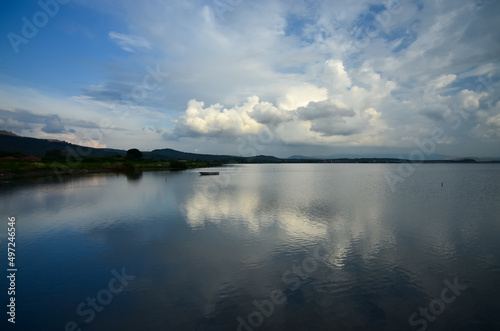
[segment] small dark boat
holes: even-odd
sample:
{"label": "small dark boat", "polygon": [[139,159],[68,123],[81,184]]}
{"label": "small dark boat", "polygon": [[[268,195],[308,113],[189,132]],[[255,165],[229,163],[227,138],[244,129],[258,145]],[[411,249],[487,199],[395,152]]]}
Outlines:
{"label": "small dark boat", "polygon": [[199,171],[200,175],[204,176],[209,175],[219,175],[219,172],[200,172]]}

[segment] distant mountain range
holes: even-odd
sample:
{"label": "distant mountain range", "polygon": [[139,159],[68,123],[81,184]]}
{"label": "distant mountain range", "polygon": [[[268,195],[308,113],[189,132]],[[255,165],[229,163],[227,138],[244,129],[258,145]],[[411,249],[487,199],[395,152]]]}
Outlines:
{"label": "distant mountain range", "polygon": [[[290,160],[333,160],[348,159],[352,160],[356,159],[359,160],[376,159],[399,160],[404,160],[408,159],[408,154],[340,154],[328,155],[330,156],[324,155],[310,156],[294,155],[288,158]],[[432,154],[425,157],[425,161],[440,161],[451,162],[455,161],[458,162],[466,160],[473,160],[479,162],[483,162],[500,161],[500,157],[496,158],[489,158],[467,157],[455,157],[447,155],[439,154]]]}
{"label": "distant mountain range", "polygon": [[[311,156],[293,155],[287,159],[304,159],[317,160],[340,159],[362,159],[373,158],[396,159],[403,159],[408,158],[408,155],[396,154],[335,154],[331,155],[323,155]],[[426,156],[426,160],[444,160],[455,159],[451,156],[439,154],[430,154],[432,155]]]}
{"label": "distant mountain range", "polygon": [[[126,155],[126,150],[105,148],[95,148],[85,147],[58,140],[50,140],[26,137],[22,137],[7,131],[0,130],[0,156],[14,155],[31,155],[41,157],[45,156],[47,151],[61,150],[62,155],[72,154],[76,153],[82,157],[110,157],[118,155],[122,156]],[[157,149],[150,152],[143,152],[144,157],[161,160],[212,161],[217,161],[223,163],[237,162],[244,163],[252,162],[253,163],[279,163],[285,161],[273,156],[260,155],[253,157],[244,157],[225,155],[217,155],[203,154],[187,153],[171,149]]]}
{"label": "distant mountain range", "polygon": [[150,152],[144,152],[144,156],[156,159],[173,160],[171,159],[180,160],[185,160],[190,161],[194,160],[201,161],[216,161],[224,163],[237,162],[269,163],[279,163],[284,161],[279,158],[272,156],[268,156],[262,155],[251,157],[245,157],[226,155],[199,154],[195,153],[188,153],[175,150],[166,148],[168,149],[157,149]]}
{"label": "distant mountain range", "polygon": [[84,151],[85,156],[102,157],[118,155],[125,155],[126,151],[115,149],[105,149],[89,148],[57,140],[52,140],[24,137],[19,136],[7,131],[2,130],[0,133],[0,151],[4,154],[16,154],[31,155],[41,157],[43,157],[47,151],[56,150],[61,150],[63,154],[66,154],[68,150]]}
{"label": "distant mountain range", "polygon": [[[157,149],[150,152],[143,152],[145,158],[158,159],[158,160],[215,161],[223,163],[315,163],[323,162],[344,163],[390,163],[405,162],[405,156],[398,154],[336,154],[328,156],[308,156],[294,155],[286,159],[262,155],[251,157],[246,157],[227,155],[219,155],[188,153],[167,148],[165,149]],[[77,145],[62,141],[24,137],[20,136],[8,131],[0,130],[0,157],[5,156],[26,156],[31,155],[39,157],[44,157],[47,151],[61,150],[62,155],[76,153],[83,157],[105,157],[122,156],[126,155],[126,150],[106,148],[91,148]],[[445,155],[434,154],[426,158],[426,162],[500,162],[500,158],[456,158]]]}

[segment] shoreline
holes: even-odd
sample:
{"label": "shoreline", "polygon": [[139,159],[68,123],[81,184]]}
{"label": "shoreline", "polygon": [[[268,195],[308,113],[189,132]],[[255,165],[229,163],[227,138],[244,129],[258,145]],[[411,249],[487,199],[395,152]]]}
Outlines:
{"label": "shoreline", "polygon": [[[0,183],[6,182],[11,180],[15,180],[35,178],[51,178],[66,177],[78,175],[114,173],[115,174],[132,175],[148,171],[182,171],[192,169],[198,169],[218,167],[229,164],[220,164],[192,163],[190,164],[186,164],[186,168],[182,168],[167,166],[148,166],[142,167],[137,165],[129,167],[116,167],[88,168],[68,168],[58,171],[45,169],[41,170],[28,170],[20,172],[4,171],[7,169],[0,169]],[[499,164],[500,162],[423,162],[423,164],[477,164]],[[396,164],[394,163],[365,163],[353,162],[349,164]],[[334,163],[307,163],[310,164],[348,164],[342,162]],[[302,164],[300,163],[278,163],[281,164]],[[258,165],[262,163],[254,163]]]}
{"label": "shoreline", "polygon": [[29,170],[22,172],[13,172],[0,170],[0,183],[16,180],[42,178],[54,178],[75,176],[91,174],[104,174],[109,173],[126,175],[134,175],[142,172],[157,171],[182,171],[191,169],[216,167],[221,165],[212,165],[200,164],[195,166],[191,166],[181,169],[173,167],[144,167],[122,168],[95,168],[91,169],[83,168],[70,168],[58,171],[52,170]]}

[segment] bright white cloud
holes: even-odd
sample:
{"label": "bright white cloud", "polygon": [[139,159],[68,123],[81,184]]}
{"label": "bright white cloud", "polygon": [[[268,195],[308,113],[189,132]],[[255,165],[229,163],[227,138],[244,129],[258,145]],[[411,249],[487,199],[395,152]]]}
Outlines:
{"label": "bright white cloud", "polygon": [[322,101],[328,98],[328,93],[326,88],[319,88],[315,86],[308,84],[304,84],[301,86],[294,86],[287,90],[285,96],[278,99],[278,104],[279,108],[286,110],[296,110],[297,108],[307,106],[311,102],[317,102]]}
{"label": "bright white cloud", "polygon": [[[427,136],[433,127],[443,128],[448,134],[448,143],[439,153],[454,153],[467,144],[469,149],[460,154],[494,155],[499,152],[481,143],[485,141],[500,144],[498,129],[500,73],[498,31],[494,28],[500,8],[499,2],[456,0],[411,2],[326,0],[312,3],[305,1],[241,1],[223,12],[215,3],[194,1],[145,2],[138,7],[135,1],[126,0],[106,13],[127,24],[122,33],[105,31],[110,40],[130,53],[124,63],[115,64],[103,81],[93,82],[80,94],[64,100],[48,97],[42,92],[27,89],[27,98],[0,91],[3,108],[13,111],[18,108],[46,115],[58,115],[65,129],[71,128],[65,121],[83,119],[99,124],[103,117],[112,119],[114,127],[123,129],[121,139],[117,129],[106,134],[108,146],[124,140],[157,148],[166,143],[173,147],[196,141],[196,148],[217,153],[234,153],[235,142],[268,129],[274,133],[273,149],[268,151],[285,157],[292,147],[305,146],[299,153],[309,154],[306,149],[316,145],[334,152],[337,148],[357,146],[413,149],[415,140]],[[137,72],[136,67],[159,67],[169,74],[139,102],[117,105],[112,101],[130,93],[133,88],[142,84],[146,71]],[[84,4],[94,9],[106,11],[107,4]],[[469,114],[457,127],[456,120],[461,110]]]}

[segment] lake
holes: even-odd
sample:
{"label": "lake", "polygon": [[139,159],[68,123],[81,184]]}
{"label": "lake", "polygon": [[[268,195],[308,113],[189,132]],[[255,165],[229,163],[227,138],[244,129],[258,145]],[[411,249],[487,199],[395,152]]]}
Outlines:
{"label": "lake", "polygon": [[[387,173],[398,174],[398,164],[268,164],[264,165],[237,165],[218,168],[220,176],[199,176],[197,169],[178,172],[146,172],[134,176],[99,174],[74,177],[17,181],[0,184],[0,208],[3,220],[0,245],[7,251],[7,217],[16,217],[16,323],[14,329],[4,313],[2,325],[16,330],[417,330],[500,330],[500,165],[496,164],[427,164],[418,166],[415,173],[392,186],[388,184]],[[8,281],[2,276],[3,306],[6,312]]]}

